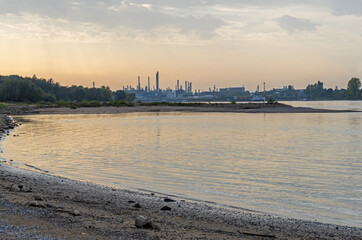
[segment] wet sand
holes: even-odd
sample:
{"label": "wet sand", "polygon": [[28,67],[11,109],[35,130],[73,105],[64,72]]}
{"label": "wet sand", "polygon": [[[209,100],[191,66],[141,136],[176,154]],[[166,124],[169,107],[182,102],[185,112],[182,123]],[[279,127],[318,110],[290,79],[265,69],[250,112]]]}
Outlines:
{"label": "wet sand", "polygon": [[[51,175],[41,170],[28,166],[31,170],[20,169],[11,165],[13,161],[9,159],[0,164],[0,239],[361,239],[362,233],[362,228],[333,225],[310,221],[283,218],[245,209],[226,207],[215,204],[189,200],[145,191],[132,191],[124,189],[117,189],[85,182],[82,182]],[[15,124],[5,115],[0,115],[0,132],[5,135]],[[90,113],[102,113],[99,108],[85,108]],[[153,110],[168,111],[162,105],[162,109],[147,107],[147,111]],[[64,113],[73,109],[58,109],[55,113]],[[112,108],[106,107],[110,114]],[[75,110],[80,111],[85,109],[80,108]],[[46,109],[42,113],[49,113]]]}

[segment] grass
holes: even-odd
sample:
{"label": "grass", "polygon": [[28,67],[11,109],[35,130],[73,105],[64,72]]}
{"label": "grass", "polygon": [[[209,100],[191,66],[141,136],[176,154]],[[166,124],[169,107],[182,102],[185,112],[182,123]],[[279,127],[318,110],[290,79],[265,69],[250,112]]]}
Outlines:
{"label": "grass", "polygon": [[5,108],[3,107],[7,107],[7,104],[3,103],[0,103],[0,107]]}
{"label": "grass", "polygon": [[[69,108],[74,109],[82,107],[100,107],[104,106],[123,107],[148,106],[168,106],[190,107],[218,105],[218,103],[213,104],[209,103],[201,102],[143,102],[137,101],[136,103],[122,100],[116,100],[107,102],[93,101],[82,100],[81,102],[73,101],[60,100],[54,103],[46,102],[40,102],[33,104],[40,108],[54,108],[65,107]],[[5,108],[3,107],[16,106],[28,106],[28,103],[10,103],[0,102],[0,107]],[[268,104],[274,104],[279,103],[273,99],[268,99]],[[236,105],[237,102],[233,101],[228,104]],[[224,104],[223,102],[219,104]]]}

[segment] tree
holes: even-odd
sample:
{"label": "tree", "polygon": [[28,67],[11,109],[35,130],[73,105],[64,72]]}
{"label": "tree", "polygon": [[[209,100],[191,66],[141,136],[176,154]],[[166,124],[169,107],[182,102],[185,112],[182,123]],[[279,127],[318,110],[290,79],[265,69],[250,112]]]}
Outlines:
{"label": "tree", "polygon": [[126,100],[127,96],[126,92],[121,90],[117,90],[114,95],[117,101],[118,100]]}
{"label": "tree", "polygon": [[312,85],[313,84],[309,84],[306,89],[306,93],[310,100],[315,100],[324,96],[325,95],[324,91],[325,91],[323,87],[323,82],[318,81],[318,82]]}
{"label": "tree", "polygon": [[135,100],[136,96],[134,93],[129,93],[128,95],[127,93],[127,97],[126,100],[130,102],[133,102]]}
{"label": "tree", "polygon": [[361,86],[361,82],[359,78],[352,78],[348,83],[347,87],[348,93],[348,95],[350,99],[359,99],[360,91],[359,91]]}

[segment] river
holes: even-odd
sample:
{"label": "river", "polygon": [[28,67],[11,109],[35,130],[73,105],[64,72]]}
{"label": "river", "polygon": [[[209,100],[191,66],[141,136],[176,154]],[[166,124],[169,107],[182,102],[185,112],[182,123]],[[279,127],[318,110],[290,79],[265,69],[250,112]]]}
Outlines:
{"label": "river", "polygon": [[[261,211],[282,216],[352,226],[362,227],[362,113],[267,113],[130,113],[107,115],[38,115],[24,116],[24,124],[13,131],[10,136],[1,142],[3,152],[0,157],[13,161],[13,165],[24,166],[28,164],[48,171],[53,174],[115,187],[134,189],[144,189],[178,196],[182,198],[214,202],[219,204]],[[362,110],[362,102],[287,102],[292,105],[333,109],[345,109]]]}

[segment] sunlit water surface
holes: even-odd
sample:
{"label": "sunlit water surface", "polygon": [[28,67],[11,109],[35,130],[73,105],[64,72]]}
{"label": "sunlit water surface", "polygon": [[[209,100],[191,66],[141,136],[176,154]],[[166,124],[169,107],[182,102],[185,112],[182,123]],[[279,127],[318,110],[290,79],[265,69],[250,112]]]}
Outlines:
{"label": "sunlit water surface", "polygon": [[[48,171],[54,174],[111,186],[143,189],[239,207],[290,217],[354,226],[362,227],[362,113],[264,114],[223,113],[132,113],[109,115],[46,115],[24,116],[27,121],[1,143],[4,152],[1,156],[19,165],[29,164]],[[362,110],[362,102],[345,102],[338,108],[352,108]],[[295,102],[290,104],[298,106],[312,104]],[[325,108],[334,108],[335,103],[327,103]]]}

